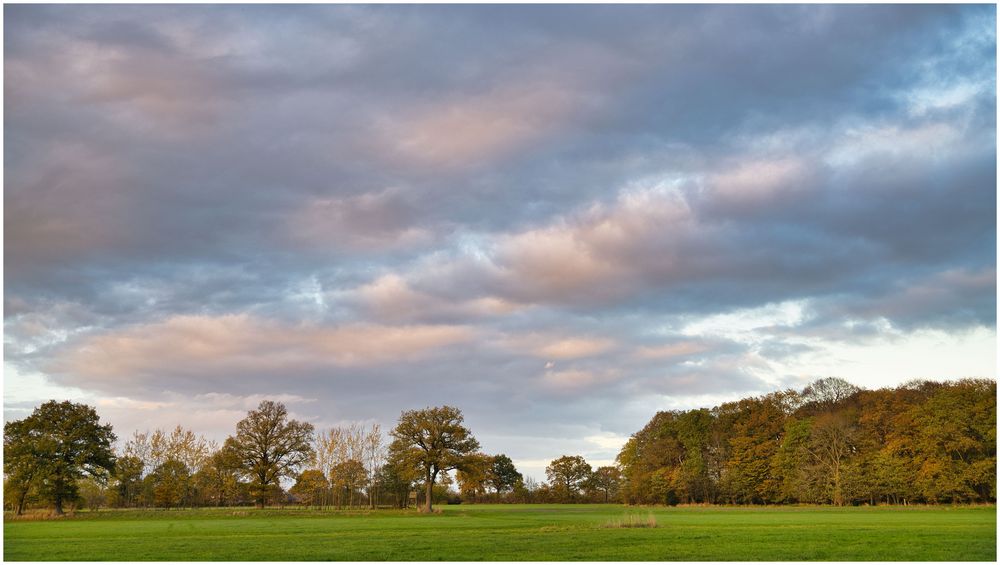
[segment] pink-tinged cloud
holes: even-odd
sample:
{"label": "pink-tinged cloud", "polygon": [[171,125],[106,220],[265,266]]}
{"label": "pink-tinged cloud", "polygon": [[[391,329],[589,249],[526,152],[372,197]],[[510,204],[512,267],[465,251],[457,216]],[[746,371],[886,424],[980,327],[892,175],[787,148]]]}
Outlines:
{"label": "pink-tinged cloud", "polygon": [[577,359],[596,356],[610,351],[617,346],[616,340],[600,337],[553,335],[534,332],[529,333],[503,336],[497,340],[497,344],[518,353],[526,353],[542,359],[551,360],[564,360]]}
{"label": "pink-tinged cloud", "polygon": [[435,239],[432,230],[415,225],[416,214],[399,191],[387,189],[376,193],[365,193],[349,197],[313,199],[289,216],[286,225],[286,234],[293,242],[313,248],[359,252],[391,251],[429,244]]}
{"label": "pink-tinged cloud", "polygon": [[710,351],[711,347],[706,343],[695,341],[682,341],[684,342],[671,343],[654,346],[644,346],[636,348],[634,352],[634,356],[640,359],[670,359],[691,356]]}
{"label": "pink-tinged cloud", "polygon": [[87,337],[68,343],[47,368],[54,374],[109,384],[122,379],[150,377],[160,374],[182,374],[188,376],[232,375],[244,371],[258,373],[272,371],[276,373],[330,367],[359,367],[404,362],[424,358],[440,348],[474,339],[474,331],[467,327],[450,325],[418,325],[390,326],[358,323],[334,327],[311,324],[287,324],[246,315],[215,316],[176,316],[163,322],[137,326]]}
{"label": "pink-tinged cloud", "polygon": [[677,194],[649,191],[621,194],[613,206],[594,205],[575,218],[558,220],[549,226],[504,236],[498,242],[494,261],[502,274],[498,283],[509,294],[523,301],[571,301],[585,298],[602,302],[626,296],[638,287],[645,272],[655,271],[682,276],[683,270],[676,252],[675,244],[693,229],[695,220],[683,198]]}
{"label": "pink-tinged cloud", "polygon": [[387,120],[381,127],[382,144],[401,162],[420,167],[452,169],[502,158],[550,134],[576,114],[581,104],[574,91],[566,85],[541,82],[528,82],[524,84],[513,83],[480,93],[456,93],[445,100],[408,109],[399,117]]}
{"label": "pink-tinged cloud", "polygon": [[585,392],[596,386],[611,384],[624,376],[621,371],[611,368],[607,369],[593,370],[575,369],[571,368],[562,370],[549,369],[544,372],[541,379],[542,388],[547,391],[558,394],[572,394]]}
{"label": "pink-tinged cloud", "polygon": [[[935,378],[994,375],[996,309],[996,7],[987,6],[751,7],[619,6],[488,6],[480,7],[12,5],[5,7],[5,340],[10,418],[49,398],[89,398],[125,432],[146,426],[215,428],[223,438],[259,397],[280,399],[312,421],[374,418],[388,428],[403,409],[448,403],[462,408],[477,434],[510,435],[483,448],[521,460],[551,461],[568,444],[586,455],[588,437],[605,430],[625,438],[658,410],[710,405],[831,373],[809,359],[859,343],[881,351],[868,367],[829,363],[872,385],[913,378],[890,360],[933,354]],[[925,328],[957,337],[951,345],[896,349]],[[800,316],[726,321],[784,304],[803,304]],[[849,39],[852,49],[828,49]]]}
{"label": "pink-tinged cloud", "polygon": [[454,318],[459,319],[494,317],[507,315],[524,308],[522,305],[493,296],[486,296],[459,300],[443,298],[415,289],[402,276],[393,273],[382,276],[356,289],[354,293],[356,299],[366,313],[378,320],[396,322]]}
{"label": "pink-tinged cloud", "polygon": [[739,163],[732,167],[711,175],[706,181],[712,199],[730,206],[751,206],[772,201],[777,198],[786,197],[798,192],[806,192],[806,183],[812,174],[811,165],[803,159],[794,157],[782,157],[774,159],[757,159]]}

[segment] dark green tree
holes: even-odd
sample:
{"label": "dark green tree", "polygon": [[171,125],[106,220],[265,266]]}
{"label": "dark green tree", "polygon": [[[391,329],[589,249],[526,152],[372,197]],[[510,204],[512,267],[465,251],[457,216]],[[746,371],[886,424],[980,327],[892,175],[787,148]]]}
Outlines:
{"label": "dark green tree", "polygon": [[41,451],[42,445],[37,432],[32,429],[33,422],[26,420],[5,423],[3,456],[5,480],[4,499],[9,500],[14,507],[17,515],[22,515],[27,500],[32,493],[36,494],[44,472],[47,459]]}
{"label": "dark green tree", "polygon": [[487,482],[488,486],[492,487],[498,495],[513,490],[518,483],[523,482],[523,478],[522,473],[518,472],[512,460],[506,454],[498,454],[492,458],[492,464],[487,476]]}
{"label": "dark green tree", "polygon": [[62,515],[64,502],[76,500],[78,492],[77,481],[85,476],[105,477],[114,470],[115,459],[111,446],[116,438],[110,425],[102,425],[95,409],[87,405],[68,402],[49,401],[36,408],[28,418],[5,424],[4,445],[4,471],[9,477],[18,477],[18,488],[36,488],[41,496],[52,504],[57,515]]}

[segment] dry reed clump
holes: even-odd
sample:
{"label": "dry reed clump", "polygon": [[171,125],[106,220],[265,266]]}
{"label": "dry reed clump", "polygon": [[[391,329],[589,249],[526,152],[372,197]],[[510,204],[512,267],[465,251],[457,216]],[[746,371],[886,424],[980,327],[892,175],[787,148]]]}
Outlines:
{"label": "dry reed clump", "polygon": [[59,515],[50,510],[32,510],[26,511],[21,515],[17,515],[13,512],[4,511],[3,521],[37,521],[60,520],[73,517],[76,513],[73,509],[67,510],[65,514]]}
{"label": "dry reed clump", "polygon": [[650,512],[647,516],[643,516],[636,514],[628,514],[621,518],[608,521],[602,526],[605,528],[656,528],[658,525],[655,516]]}

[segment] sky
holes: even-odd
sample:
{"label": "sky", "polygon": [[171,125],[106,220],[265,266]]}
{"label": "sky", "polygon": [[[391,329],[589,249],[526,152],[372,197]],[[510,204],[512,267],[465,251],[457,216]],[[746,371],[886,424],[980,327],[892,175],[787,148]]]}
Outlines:
{"label": "sky", "polygon": [[392,428],[401,411],[446,404],[459,407],[485,452],[509,454],[522,472],[542,481],[548,460],[580,453],[594,466],[611,464],[622,443],[660,410],[704,407],[836,376],[866,388],[892,387],[912,379],[996,378],[996,8],[992,5],[629,6],[11,5],[4,5],[4,417],[18,420],[48,398],[90,403],[123,439],[136,430],[182,426],[221,441],[262,398],[283,401],[292,415],[321,429],[356,422]]}

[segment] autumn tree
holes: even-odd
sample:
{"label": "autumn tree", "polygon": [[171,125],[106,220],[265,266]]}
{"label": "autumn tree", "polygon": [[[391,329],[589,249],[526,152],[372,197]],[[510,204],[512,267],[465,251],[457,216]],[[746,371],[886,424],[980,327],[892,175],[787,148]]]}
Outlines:
{"label": "autumn tree", "polygon": [[169,459],[173,459],[184,463],[192,472],[198,470],[215,448],[212,442],[197,434],[178,425],[172,430],[168,432],[161,429],[143,432],[135,431],[122,448],[121,455],[125,457],[133,457],[142,461],[144,476]]}
{"label": "autumn tree", "polygon": [[10,500],[17,515],[22,515],[29,494],[36,491],[41,482],[47,461],[46,454],[42,452],[44,446],[36,426],[37,422],[26,419],[5,423],[3,460],[5,477],[4,492],[5,500]]}
{"label": "autumn tree", "polygon": [[[113,471],[115,459],[111,446],[116,438],[110,425],[102,425],[95,409],[86,405],[67,402],[49,401],[36,408],[30,416],[22,420],[5,423],[4,439],[4,473],[10,477],[17,477],[21,483],[18,488],[27,489],[35,486],[42,497],[52,503],[56,514],[63,515],[63,503],[77,498],[77,481],[85,476],[104,477]],[[13,455],[8,463],[8,453]]]}
{"label": "autumn tree", "polygon": [[[719,440],[713,436],[714,419],[710,411],[702,409],[687,412],[667,411],[657,413],[649,423],[626,443],[619,455],[618,462],[623,472],[622,494],[627,502],[674,504],[683,501],[708,501],[713,498],[718,483],[711,480],[719,474],[718,463],[726,456],[712,448]],[[715,462],[716,468],[710,467]]]}
{"label": "autumn tree", "polygon": [[222,506],[236,498],[240,485],[239,480],[242,464],[239,454],[234,451],[232,444],[228,444],[210,455],[195,474],[193,480],[204,500],[218,506]]}
{"label": "autumn tree", "polygon": [[965,502],[996,497],[996,383],[992,381],[968,379],[937,388],[924,402],[911,408],[912,420],[918,424],[910,431],[909,448],[913,454],[916,470],[914,481],[919,496],[931,502]]}
{"label": "autumn tree", "polygon": [[77,503],[83,503],[90,511],[96,511],[107,504],[108,500],[108,488],[107,475],[102,476],[85,476],[78,481],[78,496]]}
{"label": "autumn tree", "polygon": [[191,474],[187,465],[180,460],[169,458],[155,469],[151,474],[153,493],[153,500],[156,506],[167,508],[176,507],[185,504],[188,498],[191,485]]}
{"label": "autumn tree", "polygon": [[366,489],[369,500],[369,504],[372,509],[376,508],[378,496],[378,477],[386,456],[386,447],[383,434],[380,425],[376,423],[365,431],[362,440],[362,449],[363,459],[366,469],[367,488]]}
{"label": "autumn tree", "polygon": [[809,418],[797,418],[793,417],[786,420],[781,444],[771,460],[771,472],[780,482],[778,494],[774,502],[813,502],[817,501],[818,496],[810,485],[807,471],[811,465],[811,456],[809,452],[810,437],[813,420]]}
{"label": "autumn tree", "polygon": [[485,494],[493,462],[493,457],[480,453],[476,453],[468,456],[463,463],[458,469],[456,475],[460,491],[463,495],[467,496],[474,502],[478,501],[478,497]]}
{"label": "autumn tree", "polygon": [[377,477],[386,457],[386,448],[380,426],[376,423],[367,428],[357,424],[325,430],[317,436],[315,444],[315,457],[313,463],[325,476],[330,477],[334,467],[352,460],[361,463],[364,469],[364,476],[359,487],[367,493],[370,506],[374,508],[378,496],[377,491],[378,486]]}
{"label": "autumn tree", "polygon": [[326,499],[331,484],[321,470],[315,469],[309,469],[301,472],[298,477],[296,483],[291,487],[290,492],[303,504],[307,506],[314,505],[321,506]]}
{"label": "autumn tree", "polygon": [[270,487],[277,484],[282,477],[294,477],[298,468],[312,458],[314,454],[312,447],[313,428],[311,424],[288,419],[287,410],[283,404],[266,400],[261,402],[258,408],[249,412],[246,418],[237,423],[237,434],[228,438],[223,449],[230,449],[240,463],[240,467],[251,480],[258,507],[264,508]]}
{"label": "autumn tree", "polygon": [[409,500],[409,494],[413,488],[414,483],[419,479],[419,470],[405,463],[389,458],[379,470],[378,483],[380,491],[391,496],[397,508],[407,508]]}
{"label": "autumn tree", "polygon": [[818,411],[830,411],[859,392],[860,388],[843,379],[835,377],[829,377],[816,380],[805,388],[801,394],[801,400],[806,406]]}
{"label": "autumn tree", "polygon": [[840,506],[844,504],[843,490],[845,465],[854,450],[854,439],[855,429],[853,424],[845,414],[837,413],[818,416],[812,426],[810,439],[807,448],[814,461],[816,470],[821,474],[822,480],[829,494],[829,499],[835,505]]}
{"label": "autumn tree", "polygon": [[627,441],[616,459],[623,472],[622,494],[627,503],[666,503],[720,499],[733,503],[828,503],[991,502],[996,500],[996,382],[989,380],[965,380],[947,383],[913,380],[893,389],[864,391],[838,378],[816,380],[801,392],[784,391],[724,404],[713,409],[657,413],[649,423]]}
{"label": "autumn tree", "polygon": [[725,427],[728,438],[727,455],[720,473],[720,487],[731,502],[746,503],[761,503],[774,500],[780,496],[781,480],[773,472],[771,462],[780,447],[785,421],[791,410],[789,398],[796,399],[797,395],[787,392],[777,392],[762,397],[743,399],[737,402],[722,404],[721,422]]}
{"label": "autumn tree", "polygon": [[612,498],[617,496],[621,477],[619,469],[613,466],[601,466],[595,470],[589,480],[588,487],[594,490],[603,493],[605,503],[609,502]]}
{"label": "autumn tree", "polygon": [[592,473],[592,467],[580,456],[564,456],[552,461],[546,468],[546,476],[560,499],[567,501],[574,501],[580,489],[585,486]]}
{"label": "autumn tree", "polygon": [[178,425],[168,433],[161,430],[156,430],[151,438],[153,452],[162,462],[171,459],[181,462],[192,472],[199,469],[212,452],[212,443],[199,435]]}
{"label": "autumn tree", "polygon": [[409,467],[419,470],[424,478],[425,486],[425,512],[431,512],[433,487],[439,473],[458,468],[467,458],[479,448],[479,443],[463,424],[464,418],[459,409],[449,406],[403,412],[396,427],[391,433],[394,439],[389,449],[394,459]]}
{"label": "autumn tree", "polygon": [[492,462],[486,480],[487,485],[493,488],[497,495],[513,490],[516,485],[523,482],[523,478],[522,473],[518,472],[512,460],[506,454],[498,454],[492,458]]}
{"label": "autumn tree", "polygon": [[311,464],[321,471],[328,478],[333,466],[347,459],[348,457],[345,446],[344,435],[344,428],[332,428],[323,431],[315,436],[314,458]]}
{"label": "autumn tree", "polygon": [[141,460],[133,456],[117,457],[114,474],[115,497],[118,506],[130,507],[137,503],[140,497],[143,474],[143,464]]}
{"label": "autumn tree", "polygon": [[342,506],[346,496],[346,498],[349,508],[354,506],[355,496],[361,488],[365,485],[366,477],[366,472],[362,462],[354,459],[349,459],[341,463],[336,464],[331,471],[330,478],[331,487],[335,495],[338,506]]}

